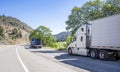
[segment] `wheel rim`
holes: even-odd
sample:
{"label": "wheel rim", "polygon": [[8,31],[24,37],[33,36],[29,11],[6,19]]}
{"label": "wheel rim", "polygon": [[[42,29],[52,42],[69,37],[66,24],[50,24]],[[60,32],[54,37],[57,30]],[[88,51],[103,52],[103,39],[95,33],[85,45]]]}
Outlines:
{"label": "wheel rim", "polygon": [[91,57],[94,58],[95,56],[95,52],[91,51]]}
{"label": "wheel rim", "polygon": [[105,56],[103,52],[99,52],[101,53],[99,55],[100,59],[104,59]]}

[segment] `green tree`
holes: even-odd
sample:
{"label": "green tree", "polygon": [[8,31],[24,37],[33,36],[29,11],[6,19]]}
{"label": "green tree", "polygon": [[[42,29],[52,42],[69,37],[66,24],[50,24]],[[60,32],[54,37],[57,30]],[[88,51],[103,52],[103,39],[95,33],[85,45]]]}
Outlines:
{"label": "green tree", "polygon": [[31,33],[29,36],[30,41],[32,38],[41,38],[44,46],[53,46],[51,47],[55,46],[55,41],[51,33],[51,30],[48,28],[44,26],[40,26],[32,32]]}
{"label": "green tree", "polygon": [[90,1],[85,3],[81,8],[83,15],[84,19],[84,23],[87,24],[88,24],[88,21],[100,18],[102,17],[102,13],[101,8],[102,8],[103,2],[100,1],[100,0],[96,0],[94,1]]}
{"label": "green tree", "polygon": [[66,42],[66,46],[68,46],[72,40],[72,36],[68,36]]}
{"label": "green tree", "polygon": [[120,0],[110,0],[106,2],[103,4],[103,5],[102,9],[104,17],[106,16],[110,16],[116,14],[120,14]]}
{"label": "green tree", "polygon": [[71,14],[70,16],[69,14],[68,20],[66,22],[67,25],[66,30],[71,31],[72,32],[72,36],[78,28],[82,25],[82,21],[81,10],[80,8],[75,6],[71,11],[72,11]]}
{"label": "green tree", "polygon": [[72,33],[73,36],[74,34],[78,28],[82,25],[87,24],[89,24],[89,20],[90,21],[100,18],[113,15],[116,14],[120,14],[120,0],[109,0],[105,2],[104,2],[100,0],[96,0],[92,1],[89,1],[84,4],[81,8],[79,7],[74,7],[71,12],[72,13],[68,16],[68,20],[66,22],[66,26],[67,24],[66,30],[73,32]]}

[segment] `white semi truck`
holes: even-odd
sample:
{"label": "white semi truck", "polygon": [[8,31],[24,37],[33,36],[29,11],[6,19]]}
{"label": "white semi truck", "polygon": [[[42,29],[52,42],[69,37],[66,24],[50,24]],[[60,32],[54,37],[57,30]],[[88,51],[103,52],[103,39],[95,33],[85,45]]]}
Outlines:
{"label": "white semi truck", "polygon": [[90,56],[92,58],[98,58],[102,60],[108,60],[112,58],[112,59],[117,58],[119,58],[120,56],[120,14],[116,14],[118,15],[115,15],[99,19],[91,21],[91,25],[84,25],[79,28],[76,32],[74,36],[74,40],[71,42],[67,49],[68,49],[68,53],[71,54],[82,55],[86,56]]}

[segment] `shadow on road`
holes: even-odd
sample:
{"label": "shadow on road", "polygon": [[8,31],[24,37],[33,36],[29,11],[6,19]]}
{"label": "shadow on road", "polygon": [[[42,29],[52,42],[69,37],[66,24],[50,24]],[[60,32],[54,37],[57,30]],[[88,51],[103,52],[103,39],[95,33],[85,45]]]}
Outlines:
{"label": "shadow on road", "polygon": [[103,61],[96,59],[92,59],[88,57],[79,56],[64,54],[63,54],[59,56],[54,57],[61,62],[74,66],[80,68],[87,70],[91,72],[119,72],[120,70],[120,63],[119,63],[115,61],[116,62],[112,61]]}
{"label": "shadow on road", "polygon": [[39,50],[35,50],[30,52],[41,53],[63,53],[60,51],[56,50],[52,51],[54,50],[48,51],[50,50],[43,51]]}
{"label": "shadow on road", "polygon": [[91,72],[119,72],[120,70],[120,63],[116,61],[102,61],[98,59],[92,59],[88,57],[81,56],[71,55],[67,54],[65,51],[51,50],[46,50],[36,49],[32,49],[31,52],[37,53],[41,53],[45,54],[43,53],[51,55],[56,54],[54,57],[54,58],[63,63],[71,65],[75,67],[81,68],[87,70]]}

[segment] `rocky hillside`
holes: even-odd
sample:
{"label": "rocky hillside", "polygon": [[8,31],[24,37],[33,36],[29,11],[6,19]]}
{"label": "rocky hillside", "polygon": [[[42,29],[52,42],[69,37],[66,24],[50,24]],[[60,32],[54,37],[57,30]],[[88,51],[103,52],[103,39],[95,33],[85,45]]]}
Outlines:
{"label": "rocky hillside", "polygon": [[70,32],[61,32],[61,33],[54,35],[53,35],[56,41],[59,42],[66,41],[66,40],[68,36],[69,34],[70,36]]}
{"label": "rocky hillside", "polygon": [[13,17],[3,15],[1,16],[0,17],[0,44],[17,44],[22,42],[26,42],[27,41],[27,37],[30,31],[31,33],[32,29],[32,28],[28,26],[28,25]]}

